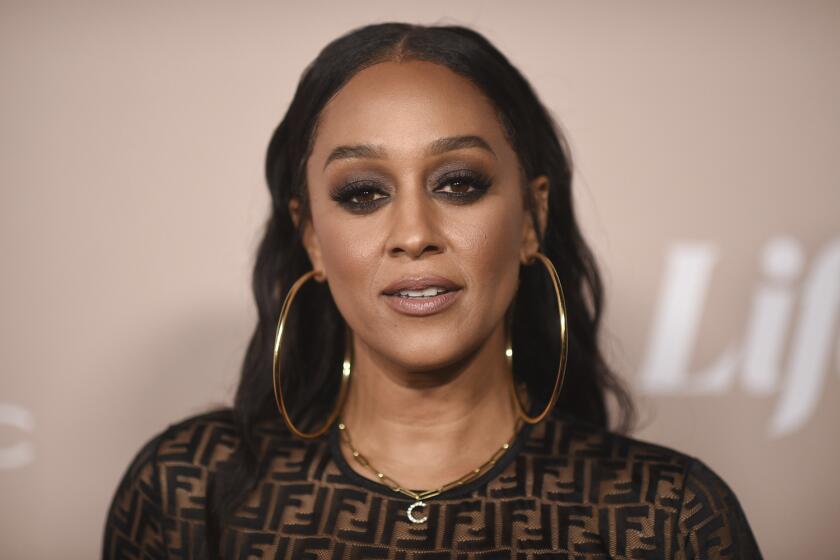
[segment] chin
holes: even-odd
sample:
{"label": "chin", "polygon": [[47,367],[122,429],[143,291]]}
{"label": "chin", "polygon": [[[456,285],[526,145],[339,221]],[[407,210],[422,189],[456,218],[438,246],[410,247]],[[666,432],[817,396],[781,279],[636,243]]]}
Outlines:
{"label": "chin", "polygon": [[380,349],[381,354],[387,359],[406,371],[431,372],[453,367],[466,360],[475,353],[476,347],[471,342],[451,335],[432,337],[420,335],[412,337],[402,337],[398,340],[394,340]]}

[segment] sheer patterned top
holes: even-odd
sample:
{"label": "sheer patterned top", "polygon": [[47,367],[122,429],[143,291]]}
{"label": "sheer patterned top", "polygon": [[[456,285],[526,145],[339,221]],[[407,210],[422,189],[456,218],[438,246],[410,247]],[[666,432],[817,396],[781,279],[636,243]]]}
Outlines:
{"label": "sheer patterned top", "polygon": [[[341,451],[337,425],[324,437],[304,442],[291,435],[280,421],[258,425],[260,459],[258,483],[220,534],[220,554],[225,559],[391,559],[395,560],[544,559],[761,559],[761,552],[738,499],[726,482],[701,460],[676,450],[614,433],[559,413],[535,425],[524,425],[496,464],[474,481],[429,499],[421,512],[424,523],[412,523],[406,512],[414,500],[355,472]],[[206,492],[211,475],[238,443],[238,434],[229,409],[192,416],[170,426],[148,441],[132,460],[119,483],[106,516],[102,553],[104,559],[173,559],[206,558]]]}

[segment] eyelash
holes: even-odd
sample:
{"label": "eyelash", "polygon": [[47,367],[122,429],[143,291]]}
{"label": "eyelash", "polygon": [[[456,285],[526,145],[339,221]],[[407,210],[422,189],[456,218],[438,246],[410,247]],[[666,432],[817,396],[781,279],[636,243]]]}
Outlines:
{"label": "eyelash", "polygon": [[[387,193],[376,182],[366,181],[360,181],[343,185],[335,189],[331,194],[331,198],[342,206],[353,212],[362,213],[371,211],[387,198]],[[480,198],[488,190],[492,183],[490,178],[483,173],[467,170],[450,173],[441,179],[436,190],[454,183],[463,183],[473,189],[463,193],[449,192],[439,193],[456,203],[463,204],[472,202]],[[354,202],[353,198],[368,193],[386,195],[377,199],[361,202]]]}

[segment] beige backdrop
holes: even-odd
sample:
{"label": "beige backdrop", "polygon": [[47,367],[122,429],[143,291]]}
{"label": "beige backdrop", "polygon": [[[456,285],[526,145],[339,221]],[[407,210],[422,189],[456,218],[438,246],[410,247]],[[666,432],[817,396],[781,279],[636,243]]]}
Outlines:
{"label": "beige backdrop", "polygon": [[250,265],[269,199],[261,175],[269,135],[282,117],[302,69],[328,41],[355,26],[385,20],[468,24],[485,34],[523,71],[568,132],[577,166],[577,195],[583,222],[602,262],[609,297],[606,344],[613,363],[630,382],[642,413],[637,436],[701,457],[735,488],[767,558],[835,559],[840,496],[837,490],[840,351],[840,171],[840,8],[836,2],[741,3],[579,2],[355,2],[351,3],[22,1],[0,3],[0,141],[2,286],[0,418],[0,557],[12,559],[97,558],[106,508],[123,470],[142,443],[169,423],[230,397],[254,316],[249,290]]}

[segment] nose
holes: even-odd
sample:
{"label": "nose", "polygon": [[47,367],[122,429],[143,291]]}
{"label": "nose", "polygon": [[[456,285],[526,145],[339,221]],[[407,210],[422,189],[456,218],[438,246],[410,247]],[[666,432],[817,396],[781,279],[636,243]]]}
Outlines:
{"label": "nose", "polygon": [[439,225],[440,218],[434,205],[424,188],[418,186],[418,188],[410,187],[404,188],[391,204],[390,221],[390,228],[387,244],[387,255],[397,257],[406,256],[412,259],[417,259],[424,255],[443,252],[443,245]]}

